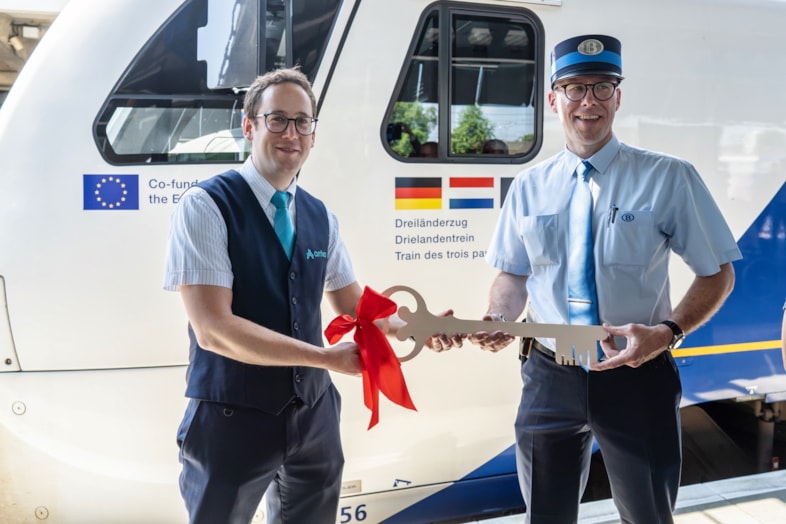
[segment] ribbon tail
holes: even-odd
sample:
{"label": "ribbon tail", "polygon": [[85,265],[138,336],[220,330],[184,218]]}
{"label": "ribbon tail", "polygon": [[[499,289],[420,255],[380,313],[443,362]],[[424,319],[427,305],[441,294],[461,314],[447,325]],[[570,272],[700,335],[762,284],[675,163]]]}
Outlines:
{"label": "ribbon tail", "polygon": [[[368,351],[358,341],[358,346],[361,348],[360,353],[363,369],[362,373],[364,394],[364,404],[371,412],[370,422],[368,428],[369,430],[377,424],[379,420],[379,391],[378,378],[379,372],[375,362],[369,358]],[[356,343],[358,338],[356,333]]]}
{"label": "ribbon tail", "polygon": [[370,346],[376,354],[375,358],[377,361],[377,375],[378,387],[387,398],[393,402],[403,407],[414,410],[416,409],[410,395],[402,372],[400,364],[385,336],[377,329],[371,331],[371,333],[365,333],[375,340]]}

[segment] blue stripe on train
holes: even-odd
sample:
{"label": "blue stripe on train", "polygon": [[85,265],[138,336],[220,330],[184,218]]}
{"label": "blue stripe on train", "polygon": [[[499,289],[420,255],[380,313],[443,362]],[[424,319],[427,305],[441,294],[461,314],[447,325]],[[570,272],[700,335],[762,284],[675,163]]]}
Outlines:
{"label": "blue stripe on train", "polygon": [[380,524],[414,524],[434,522],[469,516],[491,515],[504,511],[522,509],[524,505],[519,489],[515,468],[515,450],[512,446],[450,486],[386,519]]}
{"label": "blue stripe on train", "polygon": [[685,347],[694,347],[780,339],[782,308],[786,291],[786,185],[785,183],[737,243],[744,258],[734,263],[737,284],[722,308],[707,324],[685,339]]}
{"label": "blue stripe on train", "polygon": [[[775,340],[779,340],[786,283],[786,184],[784,184],[770,202],[737,242],[744,258],[734,263],[736,279],[735,288],[721,309],[708,323],[686,338],[683,348]],[[786,390],[786,377],[779,349],[678,358],[683,386],[683,400],[686,405],[732,397],[748,393],[745,386],[756,383],[760,394]]]}

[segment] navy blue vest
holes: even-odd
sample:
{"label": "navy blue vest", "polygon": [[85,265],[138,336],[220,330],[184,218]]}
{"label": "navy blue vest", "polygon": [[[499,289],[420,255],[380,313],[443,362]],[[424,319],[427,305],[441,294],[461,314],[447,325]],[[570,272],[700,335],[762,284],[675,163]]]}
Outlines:
{"label": "navy blue vest", "polygon": [[[329,237],[327,213],[324,204],[299,187],[296,193],[296,236],[291,263],[287,258],[272,226],[249,186],[237,171],[229,171],[198,184],[208,193],[217,205],[226,223],[228,234],[228,250],[234,276],[232,310],[234,314],[278,332],[319,346],[323,345],[320,306],[324,288]],[[252,407],[273,414],[281,412],[296,396],[306,404],[312,407],[332,382],[328,372],[320,368],[260,366],[242,363],[200,348],[189,324],[190,352],[186,397]]]}

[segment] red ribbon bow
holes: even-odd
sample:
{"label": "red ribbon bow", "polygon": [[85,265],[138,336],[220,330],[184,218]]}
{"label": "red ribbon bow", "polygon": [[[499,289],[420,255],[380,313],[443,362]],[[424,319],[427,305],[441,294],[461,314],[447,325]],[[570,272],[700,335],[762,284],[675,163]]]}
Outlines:
{"label": "red ribbon bow", "polygon": [[365,405],[372,411],[369,430],[379,422],[379,394],[380,390],[391,401],[409,409],[416,410],[408,391],[399,362],[386,337],[374,323],[375,320],[385,318],[396,312],[397,306],[392,300],[365,286],[357,307],[357,320],[349,315],[341,315],[333,320],[324,331],[329,344],[335,344],[347,333],[355,328],[354,339],[359,349],[362,363],[362,371]]}

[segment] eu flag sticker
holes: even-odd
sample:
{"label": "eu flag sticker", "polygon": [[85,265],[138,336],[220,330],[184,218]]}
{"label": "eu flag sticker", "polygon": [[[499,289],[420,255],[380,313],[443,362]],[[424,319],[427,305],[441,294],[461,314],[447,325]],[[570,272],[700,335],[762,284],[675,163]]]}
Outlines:
{"label": "eu flag sticker", "polygon": [[138,175],[105,175],[83,174],[83,192],[84,196],[83,205],[83,210],[139,210],[139,194]]}

